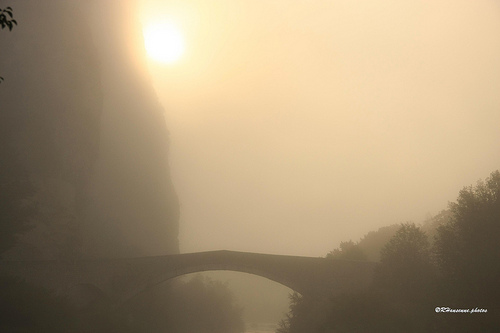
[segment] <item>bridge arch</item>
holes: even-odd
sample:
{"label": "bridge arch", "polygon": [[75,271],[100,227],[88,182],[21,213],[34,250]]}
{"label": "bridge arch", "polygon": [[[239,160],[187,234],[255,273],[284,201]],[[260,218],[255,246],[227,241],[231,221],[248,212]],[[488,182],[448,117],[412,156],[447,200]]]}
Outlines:
{"label": "bridge arch", "polygon": [[[148,279],[144,279],[143,282],[136,285],[127,292],[123,300],[124,302],[143,292],[164,282],[189,274],[206,272],[211,271],[228,271],[245,273],[261,277],[279,284],[292,290],[300,294],[307,292],[304,287],[296,277],[290,274],[286,267],[275,263],[271,265],[264,264],[260,261],[270,255],[251,254],[256,256],[246,257],[247,253],[228,251],[215,251],[209,252],[177,255],[183,257],[182,264],[178,265],[174,265],[166,262],[165,265],[170,268],[158,272],[154,275],[150,275]],[[175,268],[171,269],[173,265]]]}
{"label": "bridge arch", "polygon": [[114,303],[122,303],[144,290],[176,277],[192,273],[217,270],[236,271],[260,276],[283,285],[305,296],[320,297],[330,294],[362,289],[370,284],[376,263],[344,260],[334,260],[317,257],[307,257],[253,253],[230,251],[212,251],[207,252],[132,258],[67,261],[33,261],[29,262],[7,261],[0,262],[0,273],[20,277],[31,283],[56,291],[63,291],[70,286],[81,284],[93,285],[104,292]]}
{"label": "bridge arch", "polygon": [[131,291],[123,301],[126,302],[132,298],[160,284],[174,279],[180,277],[196,273],[219,271],[224,271],[244,273],[260,277],[279,284],[290,289],[295,292],[302,294],[301,291],[300,286],[298,286],[292,281],[275,276],[267,272],[256,269],[248,269],[244,267],[231,267],[227,265],[212,265],[206,264],[206,265],[194,267],[187,267],[181,270],[176,271],[175,274],[167,274],[163,277],[155,278],[155,281],[138,287]]}

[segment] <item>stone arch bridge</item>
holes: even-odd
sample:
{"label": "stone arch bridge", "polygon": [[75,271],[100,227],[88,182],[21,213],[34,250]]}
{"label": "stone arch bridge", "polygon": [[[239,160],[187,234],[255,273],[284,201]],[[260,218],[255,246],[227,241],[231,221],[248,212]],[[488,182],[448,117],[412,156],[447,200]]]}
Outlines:
{"label": "stone arch bridge", "polygon": [[376,263],[344,260],[336,260],[317,257],[308,257],[227,251],[217,251],[135,258],[68,261],[0,261],[0,273],[17,276],[32,284],[39,285],[63,294],[77,285],[95,286],[116,303],[122,303],[146,289],[173,278],[191,273],[213,270],[228,270],[254,274],[274,281],[290,288],[305,296],[317,297],[362,289],[370,283]]}

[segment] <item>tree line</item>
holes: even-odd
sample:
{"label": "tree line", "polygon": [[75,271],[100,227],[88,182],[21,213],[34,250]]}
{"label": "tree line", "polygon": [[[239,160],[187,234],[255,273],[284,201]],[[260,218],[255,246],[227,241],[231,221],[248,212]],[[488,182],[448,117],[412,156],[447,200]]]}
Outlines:
{"label": "tree line", "polygon": [[497,169],[484,181],[479,181],[476,186],[464,187],[459,193],[456,202],[450,203],[448,208],[419,226],[413,223],[405,223],[382,228],[367,235],[359,242],[341,242],[340,246],[327,254],[327,258],[337,259],[362,260],[377,258],[380,263],[375,272],[371,286],[363,291],[327,297],[322,300],[304,298],[296,294],[291,295],[290,311],[280,323],[277,333],[354,332],[497,332],[500,326],[500,173]]}

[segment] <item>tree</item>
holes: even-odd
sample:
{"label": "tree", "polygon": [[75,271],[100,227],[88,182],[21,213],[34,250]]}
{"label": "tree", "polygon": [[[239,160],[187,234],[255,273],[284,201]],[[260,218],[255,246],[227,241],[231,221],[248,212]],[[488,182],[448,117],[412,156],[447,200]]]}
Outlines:
{"label": "tree", "polygon": [[375,231],[371,231],[366,234],[357,244],[362,251],[366,254],[367,260],[372,261],[380,261],[380,251],[395,234],[399,228],[399,224],[393,224],[393,225],[382,227]]}
{"label": "tree", "polygon": [[381,251],[381,258],[380,265],[376,268],[373,287],[385,300],[378,306],[386,306],[391,305],[392,309],[385,314],[394,322],[398,322],[399,328],[392,331],[413,331],[417,332],[432,331],[435,324],[433,312],[428,310],[436,306],[436,280],[435,267],[432,260],[429,242],[426,234],[413,223],[403,223]]}
{"label": "tree", "polygon": [[[500,324],[498,312],[500,301],[500,260],[500,171],[495,171],[484,182],[480,181],[476,186],[466,187],[460,192],[456,203],[450,203],[449,208],[426,221],[424,228],[429,234],[436,235],[432,248],[426,232],[412,223],[403,223],[394,231],[394,226],[386,227],[370,233],[359,242],[342,242],[339,248],[330,252],[327,257],[342,258],[351,256],[355,249],[370,254],[377,253],[382,243],[387,242],[380,251],[380,263],[376,269],[373,284],[365,290],[332,296],[326,303],[316,306],[301,299],[292,299],[289,314],[281,323],[277,333],[315,332],[497,332]],[[489,313],[481,315],[448,316],[434,312],[435,306],[445,306],[456,309],[487,308]]]}
{"label": "tree", "polygon": [[75,332],[75,326],[76,318],[74,310],[71,304],[66,300],[53,294],[49,291],[40,287],[36,287],[16,278],[2,276],[0,279],[0,332]]}
{"label": "tree", "polygon": [[406,296],[417,296],[423,286],[429,282],[429,278],[433,271],[432,267],[431,254],[427,237],[423,231],[413,223],[404,223],[381,251],[381,261],[376,273],[376,281],[378,285],[389,288]]}
{"label": "tree", "polygon": [[31,182],[27,179],[22,177],[15,179],[6,179],[6,181],[0,180],[1,191],[0,198],[0,209],[2,212],[0,219],[1,226],[0,231],[0,254],[13,246],[16,242],[18,235],[30,229],[29,219],[33,216],[36,208],[35,204],[27,196],[34,194]]}
{"label": "tree", "polygon": [[280,321],[276,333],[292,333],[315,332],[321,331],[322,328],[327,319],[328,298],[320,299],[304,297],[293,291],[289,296],[290,301],[289,310],[285,318]]}
{"label": "tree", "polygon": [[135,297],[125,306],[129,312],[134,332],[165,332],[186,333],[190,332],[209,333],[215,332],[226,333],[239,333],[245,330],[242,315],[243,309],[236,304],[233,296],[227,285],[221,282],[212,280],[201,275],[196,275],[188,281],[171,281],[152,288]]}
{"label": "tree", "polygon": [[337,259],[354,260],[365,261],[367,260],[367,256],[359,246],[351,240],[347,242],[341,242],[339,248],[335,249],[327,254],[325,258]]}
{"label": "tree", "polygon": [[484,181],[479,181],[476,186],[465,187],[460,192],[456,202],[449,205],[452,216],[448,223],[438,228],[434,251],[444,281],[443,286],[448,289],[450,299],[457,304],[482,304],[482,306],[499,307],[500,301],[500,287],[497,283],[500,279],[500,225],[500,173],[497,169]]}
{"label": "tree", "polygon": [[0,133],[0,140],[4,143],[0,147],[0,155],[2,158],[2,163],[0,163],[0,213],[0,251],[0,255],[15,244],[18,236],[32,227],[30,223],[31,218],[37,213],[37,207],[34,199],[35,189],[29,175],[20,159],[20,154],[16,154],[16,147],[11,144],[6,130]]}
{"label": "tree", "polygon": [[[35,192],[34,187],[25,169],[20,164],[18,154],[15,153],[15,148],[10,145],[7,140],[2,140],[4,143],[0,153],[3,161],[0,167],[0,210],[2,213],[0,219],[1,226],[0,233],[0,255],[15,244],[18,235],[30,228],[29,219],[36,213],[35,205],[32,199]],[[0,10],[0,26],[2,30],[8,28],[10,32],[17,23],[13,16],[13,10],[10,6]],[[4,78],[0,76],[0,83],[4,82]],[[2,135],[0,138],[7,139]]]}
{"label": "tree", "polygon": [[[19,158],[19,154],[14,153],[16,148],[11,145],[6,131],[0,134],[2,145],[0,149],[0,155],[2,159],[0,166],[0,210],[2,213],[0,217],[0,255],[15,244],[17,236],[21,233],[29,229],[29,218],[33,216],[34,212],[34,206],[30,199],[34,193],[34,188],[29,178],[28,174],[21,165]],[[3,29],[7,27],[11,32],[13,25],[17,25],[17,21],[13,19],[12,8],[8,7],[4,9],[0,9],[0,27]],[[0,83],[5,80],[0,75]]]}
{"label": "tree", "polygon": [[289,333],[291,332],[291,328],[292,322],[297,315],[298,309],[302,300],[302,298],[298,293],[294,292],[290,294],[289,295],[290,303],[289,308],[289,312],[285,314],[285,318],[281,320],[278,324],[278,329],[275,331],[278,333]]}

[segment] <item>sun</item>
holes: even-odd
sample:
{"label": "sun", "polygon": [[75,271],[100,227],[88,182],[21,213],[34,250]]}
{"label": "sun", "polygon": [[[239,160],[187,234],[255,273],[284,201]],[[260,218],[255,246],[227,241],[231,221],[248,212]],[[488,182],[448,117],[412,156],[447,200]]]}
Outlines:
{"label": "sun", "polygon": [[179,60],[183,54],[185,49],[184,39],[182,34],[174,23],[167,21],[162,21],[148,24],[143,30],[145,46],[147,54],[153,59],[157,61],[169,64]]}

